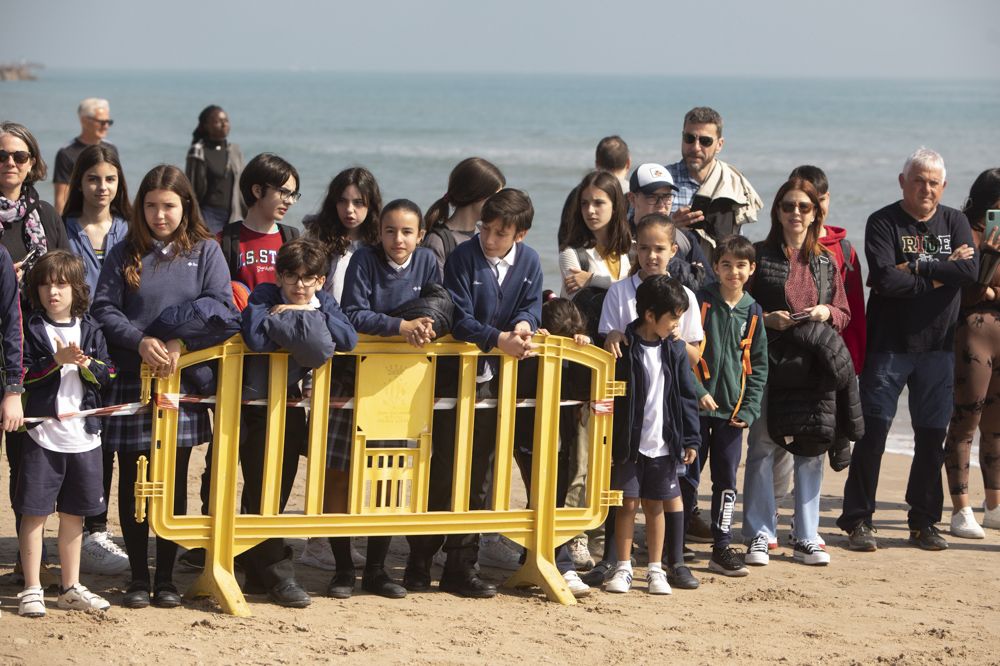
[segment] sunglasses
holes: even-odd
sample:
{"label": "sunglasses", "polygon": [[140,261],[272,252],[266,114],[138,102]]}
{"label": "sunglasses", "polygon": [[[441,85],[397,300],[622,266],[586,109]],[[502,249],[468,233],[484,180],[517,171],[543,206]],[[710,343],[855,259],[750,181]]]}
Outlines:
{"label": "sunglasses", "polygon": [[683,142],[687,144],[693,144],[696,140],[701,147],[707,148],[713,145],[715,141],[715,137],[704,135],[697,135],[689,133],[682,133]]}
{"label": "sunglasses", "polygon": [[0,164],[7,162],[9,158],[13,158],[15,164],[22,165],[28,162],[32,157],[31,153],[26,151],[17,151],[11,152],[4,150],[0,150]]}
{"label": "sunglasses", "polygon": [[780,209],[783,213],[789,214],[793,213],[797,210],[802,214],[810,214],[814,209],[814,204],[810,202],[803,202],[781,201],[779,205]]}
{"label": "sunglasses", "polygon": [[302,196],[300,192],[294,192],[282,187],[277,187],[269,185],[269,187],[277,192],[284,203],[292,204],[296,203]]}
{"label": "sunglasses", "polygon": [[111,127],[114,123],[114,119],[108,119],[102,120],[90,117],[92,118],[89,119],[96,123],[102,127]]}

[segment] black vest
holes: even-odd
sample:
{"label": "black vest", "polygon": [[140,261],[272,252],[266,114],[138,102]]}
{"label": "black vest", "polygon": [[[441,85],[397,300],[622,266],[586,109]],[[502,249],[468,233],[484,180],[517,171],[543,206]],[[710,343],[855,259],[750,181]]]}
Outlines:
{"label": "black vest", "polygon": [[[790,310],[785,295],[785,287],[789,274],[789,261],[782,247],[777,248],[767,241],[761,241],[755,244],[756,254],[756,268],[751,291],[752,295],[765,311]],[[810,271],[816,284],[819,297],[817,304],[831,304],[833,297],[833,281],[837,270],[834,260],[825,251],[810,259]]]}

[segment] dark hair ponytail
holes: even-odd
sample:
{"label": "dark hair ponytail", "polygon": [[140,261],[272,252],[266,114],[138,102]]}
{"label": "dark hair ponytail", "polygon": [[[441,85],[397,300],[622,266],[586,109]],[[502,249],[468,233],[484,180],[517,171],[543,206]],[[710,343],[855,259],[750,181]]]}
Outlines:
{"label": "dark hair ponytail", "polygon": [[506,185],[506,181],[501,171],[489,161],[478,157],[470,157],[459,162],[450,173],[447,192],[427,209],[425,217],[427,228],[432,228],[438,224],[443,224],[449,217],[449,206],[460,208],[488,198]]}
{"label": "dark hair ponytail", "polygon": [[192,134],[192,144],[196,143],[203,140],[208,136],[204,128],[212,114],[218,111],[224,111],[219,105],[209,105],[202,110],[198,117],[198,124]]}

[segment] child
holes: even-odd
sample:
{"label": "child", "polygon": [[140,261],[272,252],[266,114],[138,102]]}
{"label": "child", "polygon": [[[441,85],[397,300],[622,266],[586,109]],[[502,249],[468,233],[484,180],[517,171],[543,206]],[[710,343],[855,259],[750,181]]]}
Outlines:
{"label": "child", "polygon": [[[132,211],[123,170],[116,151],[104,145],[94,145],[84,149],[77,158],[70,180],[64,218],[70,249],[84,261],[86,282],[90,293],[94,295],[104,258],[109,250],[124,238]],[[128,570],[127,555],[113,540],[107,524],[107,513],[98,515],[85,517],[80,568],[85,573],[117,574]],[[113,477],[114,451],[104,446],[103,454],[105,498],[110,496]]]}
{"label": "child", "polygon": [[[243,313],[242,333],[247,346],[253,351],[268,352],[283,348],[291,352],[288,391],[291,398],[303,397],[298,385],[309,368],[319,367],[331,357],[335,349],[352,350],[357,342],[357,334],[331,295],[322,291],[327,265],[326,253],[320,244],[310,239],[300,238],[283,245],[277,252],[276,265],[280,284],[261,283],[254,290]],[[251,593],[266,591],[274,602],[286,607],[301,608],[310,605],[310,597],[294,579],[294,571],[283,539],[274,537],[245,552],[240,561],[247,573],[246,590]],[[260,513],[267,426],[265,408],[247,407],[246,429],[241,445],[241,464],[245,480],[241,508],[246,513]],[[305,441],[308,435],[304,410],[294,409],[287,413],[282,466],[280,509],[284,510],[294,481],[300,449],[295,443]],[[247,363],[248,380],[256,385],[266,385],[266,369],[257,364]]]}
{"label": "child", "polygon": [[[143,361],[162,377],[175,371],[181,348],[179,339],[165,341],[147,334],[146,329],[169,307],[208,297],[229,305],[233,299],[228,270],[220,248],[202,222],[190,184],[178,168],[161,164],[146,174],[138,190],[127,236],[107,255],[99,280],[91,313],[104,329],[111,357],[120,371],[109,398],[113,405],[138,401],[141,384],[140,367]],[[135,487],[138,457],[149,455],[153,420],[148,412],[109,419],[104,444],[119,452],[119,512],[132,578],[122,599],[125,608],[147,607],[151,602],[148,563],[148,521],[135,522]],[[176,459],[177,469],[174,514],[183,516],[187,509],[187,472],[192,446],[212,440],[211,419],[204,405],[183,405],[179,412]],[[151,603],[162,608],[174,608],[182,603],[172,577],[177,545],[170,541],[156,537],[156,570]],[[191,390],[182,377],[181,392]]]}
{"label": "child", "polygon": [[640,502],[646,519],[646,538],[649,555],[648,590],[649,594],[671,594],[671,589],[661,563],[666,532],[668,563],[676,580],[693,578],[683,562],[683,504],[681,500],[677,466],[695,464],[699,444],[696,393],[683,342],[674,338],[680,319],[689,306],[687,295],[679,282],[663,275],[656,275],[639,285],[636,292],[637,319],[626,327],[623,340],[628,343],[626,352],[616,364],[616,377],[627,382],[627,396],[621,401],[625,409],[618,413],[614,425],[612,487],[623,491],[624,503],[617,511],[615,540],[619,561],[605,587],[607,592],[624,593],[630,589],[632,580],[631,552],[635,518]]}
{"label": "child", "polygon": [[[446,193],[427,209],[426,222],[429,230],[422,244],[435,253],[441,271],[448,257],[458,244],[470,239],[474,234],[486,199],[504,187],[506,182],[502,172],[493,164],[483,158],[471,157],[460,161],[451,172]],[[455,210],[448,216],[452,206]]]}
{"label": "child", "polygon": [[[444,283],[457,306],[453,335],[457,339],[475,343],[485,352],[495,348],[519,360],[531,356],[534,346],[530,339],[540,322],[542,281],[541,267],[537,253],[522,242],[530,229],[534,211],[530,199],[523,191],[503,188],[487,200],[483,207],[480,233],[456,248],[445,264]],[[496,596],[496,587],[480,578],[476,570],[479,535],[471,534],[410,539],[411,550],[403,584],[411,592],[430,588],[430,560],[444,541],[447,558],[440,588],[466,597],[485,598]],[[477,410],[473,430],[471,479],[469,505],[472,510],[485,508],[492,466],[496,433],[496,409]],[[454,448],[454,414],[436,418],[433,427],[435,453],[431,468],[429,510],[445,510],[450,502]],[[498,367],[492,358],[481,359],[477,376],[477,399],[496,397]]]}
{"label": "child", "polygon": [[744,286],[755,271],[755,251],[751,242],[740,236],[730,236],[721,240],[714,250],[713,268],[720,281],[703,288],[699,293],[705,338],[701,361],[696,370],[702,434],[699,466],[704,467],[706,455],[711,462],[712,480],[711,527],[714,539],[709,569],[726,576],[744,576],[748,574],[741,552],[730,547],[732,518],[735,511],[737,472],[741,456],[743,433],[760,415],[760,405],[767,377],[767,343],[762,310],[750,295],[744,292]]}
{"label": "child", "polygon": [[[61,567],[61,587],[58,608],[73,610],[107,610],[111,604],[79,583],[81,545],[83,538],[83,517],[107,512],[103,486],[104,471],[100,432],[101,418],[95,417],[54,419],[28,425],[29,438],[24,442],[13,508],[23,516],[18,536],[26,588],[18,595],[20,616],[43,617],[46,611],[39,573],[45,520],[55,506],[60,516],[58,541]],[[25,328],[26,412],[32,416],[50,416],[100,407],[102,390],[115,378],[115,369],[108,358],[105,339],[98,325],[87,313],[89,302],[83,260],[64,250],[54,250],[44,255],[28,274],[28,294],[34,309]]]}
{"label": "child", "polygon": [[[421,288],[429,284],[440,284],[440,274],[433,254],[429,249],[417,247],[425,233],[423,216],[418,206],[405,198],[391,201],[383,210],[379,221],[381,245],[361,247],[353,256],[347,271],[344,298],[344,312],[359,333],[384,336],[401,336],[417,348],[438,336],[428,316],[408,320],[388,314],[420,295]],[[345,410],[331,424],[324,512],[346,513],[351,450],[353,445],[350,428],[352,414]],[[407,590],[391,580],[383,567],[392,537],[368,537],[368,549],[361,589],[388,598],[404,598]],[[329,539],[336,562],[336,572],[328,587],[328,594],[335,598],[349,598],[353,593],[355,574],[349,552],[349,538],[340,537]]]}

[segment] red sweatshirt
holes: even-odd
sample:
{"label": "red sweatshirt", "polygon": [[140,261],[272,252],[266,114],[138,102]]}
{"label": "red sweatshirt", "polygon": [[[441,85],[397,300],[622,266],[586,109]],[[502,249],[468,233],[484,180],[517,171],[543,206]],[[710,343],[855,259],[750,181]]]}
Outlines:
{"label": "red sweatshirt", "polygon": [[846,241],[846,229],[832,226],[825,226],[826,235],[820,239],[820,243],[831,252],[837,263],[845,288],[851,315],[850,324],[840,333],[851,355],[856,373],[860,374],[864,364],[866,344],[866,324],[864,290],[859,257],[852,245],[848,241],[847,246],[850,257],[845,257],[842,241]]}

